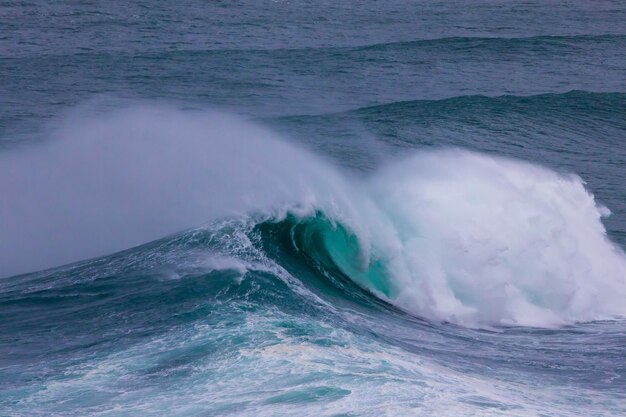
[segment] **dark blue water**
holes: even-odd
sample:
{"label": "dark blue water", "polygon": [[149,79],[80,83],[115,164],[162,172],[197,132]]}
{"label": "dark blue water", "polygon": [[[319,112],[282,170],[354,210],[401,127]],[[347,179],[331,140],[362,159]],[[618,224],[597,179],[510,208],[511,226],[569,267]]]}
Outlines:
{"label": "dark blue water", "polygon": [[0,415],[190,415],[339,415],[616,416],[626,413],[626,55],[626,6],[620,1],[574,2],[264,1],[115,3],[12,1],[0,3]]}

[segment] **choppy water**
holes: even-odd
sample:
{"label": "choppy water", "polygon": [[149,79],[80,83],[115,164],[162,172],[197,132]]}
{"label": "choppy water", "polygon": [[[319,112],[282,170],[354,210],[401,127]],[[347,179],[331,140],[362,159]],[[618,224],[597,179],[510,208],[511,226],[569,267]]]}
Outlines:
{"label": "choppy water", "polygon": [[280,1],[107,3],[15,1],[0,3],[0,415],[190,415],[375,415],[619,416],[626,413],[626,10],[622,2],[326,2]]}

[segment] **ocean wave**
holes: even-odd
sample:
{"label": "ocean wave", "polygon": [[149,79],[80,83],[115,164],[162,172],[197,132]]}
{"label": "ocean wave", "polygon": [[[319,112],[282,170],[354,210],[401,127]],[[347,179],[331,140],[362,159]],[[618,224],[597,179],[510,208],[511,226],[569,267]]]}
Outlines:
{"label": "ocean wave", "polygon": [[[0,243],[4,276],[35,266],[43,267],[112,252],[224,216],[243,219],[256,228],[280,227],[268,235],[273,244],[290,245],[303,261],[329,276],[346,278],[385,301],[415,315],[439,322],[450,322],[470,327],[517,326],[551,327],[575,322],[618,318],[625,315],[623,300],[626,295],[626,255],[608,239],[601,218],[610,212],[596,203],[579,176],[559,173],[525,162],[458,150],[419,152],[378,171],[366,178],[354,178],[310,153],[287,144],[271,133],[224,114],[183,111],[166,107],[135,106],[100,115],[75,114],[57,128],[49,144],[4,155],[0,178],[18,178],[19,182],[0,181],[0,193],[14,197],[0,202],[0,219],[12,219],[1,224]],[[249,232],[242,230],[230,236],[216,265],[237,265],[240,274],[246,274],[227,246]]]}

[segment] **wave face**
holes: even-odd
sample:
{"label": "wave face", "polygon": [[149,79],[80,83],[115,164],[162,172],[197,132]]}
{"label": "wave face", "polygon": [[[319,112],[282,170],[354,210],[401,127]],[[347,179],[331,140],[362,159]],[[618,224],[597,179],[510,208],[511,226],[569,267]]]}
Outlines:
{"label": "wave face", "polygon": [[69,2],[3,1],[0,11],[0,416],[255,416],[351,417],[358,416],[574,416],[626,416],[626,171],[625,5],[623,1],[434,2],[421,0],[351,1],[199,1]]}

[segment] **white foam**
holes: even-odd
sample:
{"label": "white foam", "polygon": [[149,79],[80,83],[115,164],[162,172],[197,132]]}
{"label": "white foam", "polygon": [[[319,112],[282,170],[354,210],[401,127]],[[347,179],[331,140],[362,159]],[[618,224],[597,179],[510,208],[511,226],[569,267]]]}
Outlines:
{"label": "white foam", "polygon": [[607,210],[597,205],[580,178],[574,175],[565,175],[528,163],[461,151],[421,153],[382,172],[374,180],[374,192],[385,214],[396,228],[394,248],[385,254],[395,279],[394,302],[409,310],[428,317],[469,325],[491,324],[547,326],[619,316],[626,313],[626,258],[621,249],[608,240],[601,218]]}
{"label": "white foam", "polygon": [[[608,393],[561,385],[552,385],[532,377],[520,384],[520,376],[511,378],[462,373],[377,340],[320,322],[270,310],[260,312],[247,312],[244,321],[220,326],[206,324],[172,329],[167,333],[67,368],[64,378],[46,380],[19,391],[22,400],[10,403],[9,410],[18,414],[25,411],[39,415],[194,415],[202,412],[218,415],[272,416],[278,415],[329,416],[353,413],[372,416],[425,415],[536,416],[548,413],[566,416],[602,415],[623,415],[623,406]],[[175,364],[167,359],[227,343],[216,355],[207,350],[205,356]],[[305,329],[323,343],[317,344],[287,331],[295,327]],[[253,342],[237,346],[242,340]],[[179,379],[175,376],[179,373],[186,377]]]}

